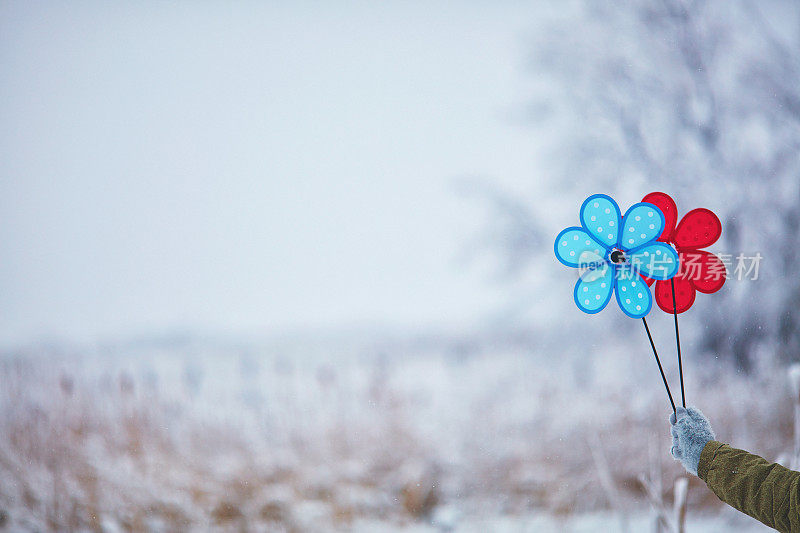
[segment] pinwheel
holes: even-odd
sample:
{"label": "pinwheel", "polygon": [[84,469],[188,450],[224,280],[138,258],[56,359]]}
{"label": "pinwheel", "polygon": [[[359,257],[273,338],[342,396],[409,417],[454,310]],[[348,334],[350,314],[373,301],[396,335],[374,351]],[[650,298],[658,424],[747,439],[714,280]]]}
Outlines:
{"label": "pinwheel", "polygon": [[655,295],[657,304],[663,311],[673,314],[679,367],[682,401],[684,408],[686,404],[685,397],[678,319],[677,315],[686,311],[693,305],[697,291],[708,294],[716,292],[725,284],[726,274],[725,266],[717,256],[701,249],[711,245],[719,239],[722,229],[719,218],[710,210],[703,208],[696,208],[689,212],[678,222],[678,212],[675,202],[668,194],[661,192],[654,192],[645,196],[642,200],[658,207],[664,215],[665,221],[664,228],[658,240],[670,244],[678,252],[680,259],[680,267],[678,273],[668,281],[643,275],[648,285],[655,283]]}
{"label": "pinwheel", "polygon": [[640,276],[656,280],[670,280],[680,269],[680,258],[675,249],[667,243],[658,241],[666,225],[665,216],[656,205],[646,202],[634,203],[621,218],[619,206],[611,197],[603,194],[595,194],[586,199],[581,206],[579,217],[581,225],[566,228],[557,235],[554,247],[556,257],[564,265],[579,269],[579,278],[572,293],[578,309],[590,314],[598,313],[606,307],[613,292],[621,310],[632,319],[641,317],[673,409],[675,405],[645,317],[652,308],[652,297],[649,287]]}

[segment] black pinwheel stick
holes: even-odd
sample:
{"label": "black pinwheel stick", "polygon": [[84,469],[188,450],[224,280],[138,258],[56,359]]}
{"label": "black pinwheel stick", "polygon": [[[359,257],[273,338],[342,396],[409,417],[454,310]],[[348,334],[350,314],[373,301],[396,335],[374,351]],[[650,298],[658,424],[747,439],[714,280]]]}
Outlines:
{"label": "black pinwheel stick", "polygon": [[686,408],[686,404],[682,368],[682,364],[681,349],[677,314],[675,290],[674,279],[670,279],[672,293],[673,309],[674,323],[676,336],[677,354],[679,366],[679,371],[681,391],[682,403],[683,407]]}
{"label": "black pinwheel stick", "polygon": [[676,407],[671,394],[665,374],[652,337],[647,323],[645,317],[641,317],[653,352],[665,387],[674,413],[676,412]]}

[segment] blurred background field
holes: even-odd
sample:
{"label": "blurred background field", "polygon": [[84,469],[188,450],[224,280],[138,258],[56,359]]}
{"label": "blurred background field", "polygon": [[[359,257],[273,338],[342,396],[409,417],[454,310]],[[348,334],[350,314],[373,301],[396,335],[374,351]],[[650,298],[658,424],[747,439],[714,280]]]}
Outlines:
{"label": "blurred background field", "polygon": [[[620,357],[616,351],[597,351],[589,364],[581,352],[538,355],[539,340],[522,336],[516,339],[445,338],[304,342],[258,346],[208,340],[174,339],[107,347],[79,355],[50,348],[5,355],[2,368],[0,479],[6,519],[25,529],[136,531],[202,529],[314,531],[320,530],[533,531],[566,528],[577,531],[617,526],[621,510],[631,531],[649,529],[652,521],[639,476],[660,472],[665,502],[682,470],[667,454],[666,399],[648,354]],[[786,375],[773,368],[757,377],[739,375],[718,364],[712,370],[689,365],[689,397],[705,409],[720,436],[773,457],[791,456],[792,402]],[[690,523],[700,520],[702,531],[754,530],[751,522],[738,521],[695,479],[689,488]],[[611,496],[600,480],[602,467],[611,475],[619,494]]]}
{"label": "blurred background field", "polygon": [[[791,364],[800,361],[800,279],[796,273],[800,224],[800,6],[790,1],[634,0],[613,5],[588,2],[257,4],[35,4],[8,2],[0,5],[0,462],[0,530],[21,531],[598,531],[665,531],[653,507],[671,510],[676,481],[686,474],[669,456],[669,406],[642,327],[612,306],[596,316],[583,315],[571,302],[575,273],[557,263],[551,249],[558,230],[576,224],[580,202],[593,192],[612,194],[624,209],[655,189],[671,194],[682,212],[704,206],[720,214],[724,234],[712,252],[763,256],[756,279],[729,279],[720,293],[699,296],[681,320],[687,399],[707,413],[721,440],[797,467]],[[762,531],[764,527],[721,506],[701,481],[689,480],[687,531]],[[672,318],[657,309],[648,317],[675,395],[679,396]]]}

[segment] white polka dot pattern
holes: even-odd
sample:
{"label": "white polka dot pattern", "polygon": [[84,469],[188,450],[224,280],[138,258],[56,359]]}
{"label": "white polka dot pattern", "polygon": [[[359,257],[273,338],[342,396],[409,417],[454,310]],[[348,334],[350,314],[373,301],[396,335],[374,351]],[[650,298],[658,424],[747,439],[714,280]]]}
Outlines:
{"label": "white polka dot pattern", "polygon": [[658,208],[651,204],[647,203],[636,203],[626,213],[622,222],[623,227],[619,243],[623,248],[630,250],[643,245],[650,241],[657,239],[660,236],[664,226],[664,220],[663,215]]}
{"label": "white polka dot pattern", "polygon": [[606,195],[594,195],[586,199],[581,207],[580,218],[582,226],[597,240],[607,248],[610,248],[616,245],[619,237],[620,223],[620,210],[615,201]]}
{"label": "white polka dot pattern", "polygon": [[652,298],[650,290],[645,281],[641,278],[636,270],[629,267],[616,268],[617,273],[615,282],[617,286],[616,296],[619,306],[626,314],[632,318],[641,318],[647,315],[652,306]]}
{"label": "white polka dot pattern", "polygon": [[583,229],[578,227],[572,227],[564,230],[557,236],[555,244],[555,252],[558,259],[564,264],[568,266],[577,268],[582,253],[587,251],[602,256],[604,252],[603,248]]}
{"label": "white polka dot pattern", "polygon": [[575,287],[574,298],[577,305],[582,311],[592,314],[603,310],[610,300],[614,284],[614,273],[616,269],[606,264],[603,268],[602,275],[589,281],[583,279],[579,279]]}
{"label": "white polka dot pattern", "polygon": [[656,242],[640,247],[629,255],[630,264],[635,268],[639,269],[645,276],[658,280],[664,280],[672,278],[678,271],[679,267],[679,257],[677,253],[670,245],[660,242]]}

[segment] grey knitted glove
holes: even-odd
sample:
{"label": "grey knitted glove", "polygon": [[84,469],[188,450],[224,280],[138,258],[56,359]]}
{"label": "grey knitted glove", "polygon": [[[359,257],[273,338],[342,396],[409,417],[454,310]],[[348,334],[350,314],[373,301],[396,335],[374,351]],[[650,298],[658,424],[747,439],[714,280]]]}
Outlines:
{"label": "grey knitted glove", "polygon": [[672,442],[671,453],[675,459],[680,461],[688,472],[696,475],[702,450],[708,442],[715,439],[715,435],[708,421],[699,409],[692,407],[685,409],[679,406],[674,414],[670,415]]}

